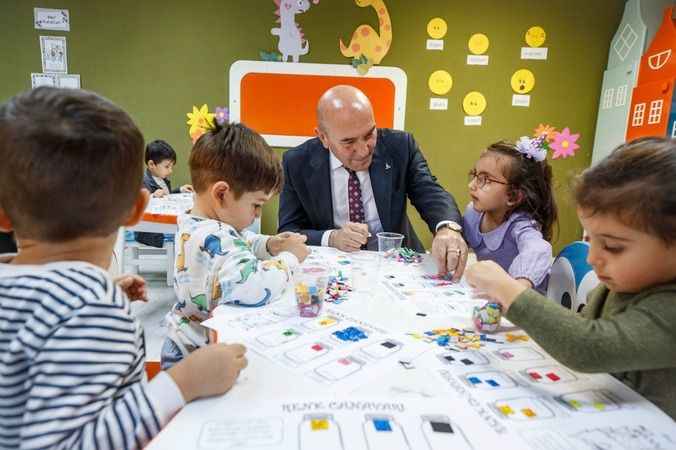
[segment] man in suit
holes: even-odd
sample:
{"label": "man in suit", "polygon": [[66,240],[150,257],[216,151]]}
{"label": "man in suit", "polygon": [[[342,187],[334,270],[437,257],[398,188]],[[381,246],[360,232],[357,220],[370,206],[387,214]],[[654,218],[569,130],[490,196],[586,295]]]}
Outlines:
{"label": "man in suit", "polygon": [[338,85],[326,91],[318,101],[316,137],[285,153],[283,159],[285,179],[280,197],[279,220],[279,232],[294,231],[306,235],[308,244],[334,247],[344,251],[356,251],[366,245],[368,249],[377,249],[376,233],[383,231],[400,233],[405,236],[404,245],[419,251],[424,250],[406,215],[406,198],[410,199],[434,235],[432,253],[436,260],[440,273],[453,272],[455,281],[461,277],[467,258],[467,246],[461,235],[461,216],[453,197],[441,187],[431,173],[425,159],[411,134],[389,129],[377,129],[370,101],[363,92],[351,86]]}

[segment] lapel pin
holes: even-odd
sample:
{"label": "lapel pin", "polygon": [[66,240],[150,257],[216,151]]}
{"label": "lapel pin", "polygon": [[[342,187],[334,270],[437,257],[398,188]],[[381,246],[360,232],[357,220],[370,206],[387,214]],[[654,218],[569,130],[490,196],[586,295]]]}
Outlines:
{"label": "lapel pin", "polygon": [[387,162],[385,165],[385,170],[389,170],[391,167]]}

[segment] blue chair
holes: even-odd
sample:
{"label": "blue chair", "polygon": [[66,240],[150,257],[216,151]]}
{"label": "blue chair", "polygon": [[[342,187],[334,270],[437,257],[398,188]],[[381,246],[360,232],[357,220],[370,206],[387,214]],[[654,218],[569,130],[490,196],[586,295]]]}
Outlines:
{"label": "blue chair", "polygon": [[589,243],[581,241],[576,241],[564,248],[556,258],[552,266],[547,293],[547,297],[559,303],[563,306],[578,312],[582,311],[586,303],[588,293],[598,285],[599,281],[591,266],[587,261],[589,250]]}

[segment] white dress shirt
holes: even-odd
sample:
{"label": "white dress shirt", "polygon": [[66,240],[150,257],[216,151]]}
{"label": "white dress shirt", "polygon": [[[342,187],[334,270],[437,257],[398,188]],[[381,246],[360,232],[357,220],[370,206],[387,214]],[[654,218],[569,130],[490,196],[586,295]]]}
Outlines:
{"label": "white dress shirt", "polygon": [[[346,224],[349,220],[348,187],[349,174],[347,170],[330,150],[330,170],[333,210],[333,217],[334,225],[339,228]],[[377,242],[377,233],[384,231],[379,217],[371,183],[369,170],[356,172],[361,188],[365,219],[371,238],[369,238],[368,247],[370,250]],[[334,230],[328,230],[322,235],[321,246],[329,246],[329,239],[330,235]],[[439,221],[435,228],[437,231],[442,226],[453,222],[449,220]]]}
{"label": "white dress shirt", "polygon": [[[330,171],[333,208],[333,217],[334,225],[339,228],[349,222],[348,185],[349,174],[347,170],[339,160],[329,150],[330,158]],[[365,218],[365,222],[374,240],[376,234],[383,231],[382,225],[379,217],[371,183],[369,170],[355,172],[360,182]],[[328,230],[322,235],[321,246],[329,246],[329,236],[333,230]]]}

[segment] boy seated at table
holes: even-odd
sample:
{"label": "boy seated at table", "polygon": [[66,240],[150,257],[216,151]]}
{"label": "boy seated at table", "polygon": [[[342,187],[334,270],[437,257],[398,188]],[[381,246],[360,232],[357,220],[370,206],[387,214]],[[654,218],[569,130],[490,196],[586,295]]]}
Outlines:
{"label": "boy seated at table", "polygon": [[[172,147],[164,140],[154,140],[147,145],[145,151],[145,157],[146,169],[143,178],[143,185],[150,192],[153,197],[163,197],[172,193],[184,193],[193,192],[193,188],[190,184],[182,185],[179,189],[172,190],[169,177],[173,171],[177,158],[176,153]],[[172,235],[166,235],[159,233],[138,232],[134,234],[136,241],[153,247],[162,248],[166,240],[174,238]]]}
{"label": "boy seated at table", "polygon": [[84,90],[41,87],[12,98],[0,107],[0,180],[0,231],[15,230],[19,254],[0,257],[0,449],[142,449],[187,401],[228,391],[246,364],[243,345],[210,345],[148,382],[144,382],[145,347],[143,330],[132,314],[125,291],[143,297],[143,287],[134,290],[134,276],[115,284],[105,269],[109,266],[118,228],[138,222],[149,196],[141,187],[143,136],[129,116],[111,102]]}
{"label": "boy seated at table", "polygon": [[168,315],[169,332],[161,352],[161,366],[166,369],[208,342],[208,333],[201,324],[220,303],[253,307],[262,306],[279,298],[291,282],[292,270],[309,255],[304,236],[294,233],[285,233],[270,237],[245,230],[261,213],[263,204],[279,191],[283,181],[283,171],[279,158],[260,135],[243,125],[227,123],[223,125],[216,124],[196,141],[191,152],[189,163],[192,182],[195,190],[195,201],[191,212],[178,216],[177,247],[175,266],[175,289],[178,300]]}

